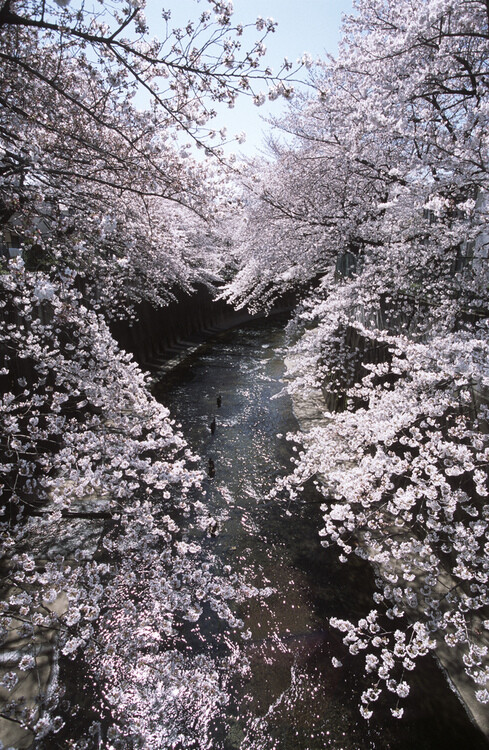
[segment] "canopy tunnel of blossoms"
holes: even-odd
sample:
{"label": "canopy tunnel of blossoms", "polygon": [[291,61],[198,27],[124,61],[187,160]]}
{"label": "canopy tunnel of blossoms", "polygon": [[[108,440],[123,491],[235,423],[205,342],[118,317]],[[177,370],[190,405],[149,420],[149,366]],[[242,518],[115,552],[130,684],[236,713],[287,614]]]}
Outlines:
{"label": "canopy tunnel of blossoms", "polygon": [[[332,617],[348,651],[363,657],[368,681],[360,706],[366,720],[385,695],[398,718],[418,658],[428,652],[458,654],[472,694],[482,707],[489,701],[487,439],[488,255],[487,250],[488,10],[483,0],[357,0],[355,15],[346,19],[338,57],[310,68],[314,95],[298,95],[281,125],[294,140],[271,142],[271,159],[250,164],[233,186],[224,177],[220,145],[214,146],[213,102],[233,103],[240,92],[262,102],[261,83],[273,83],[272,95],[291,96],[289,79],[276,82],[262,63],[265,35],[275,30],[273,20],[257,19],[249,49],[241,44],[245,28],[234,22],[231,3],[209,0],[199,19],[157,41],[149,38],[143,3],[122,1],[94,9],[79,3],[4,0],[0,8],[0,217],[4,236],[21,238],[16,258],[2,260],[0,279],[1,456],[2,636],[8,657],[2,679],[3,725],[38,742],[63,728],[63,700],[52,655],[57,650],[64,662],[82,653],[88,694],[104,706],[106,741],[128,746],[208,746],[213,715],[227,701],[226,666],[241,667],[230,641],[218,659],[185,657],[183,645],[191,627],[208,607],[231,629],[240,629],[232,603],[259,594],[208,554],[201,543],[214,523],[197,497],[202,475],[168,411],[151,397],[147,378],[110,335],[110,321],[134,316],[139,304],[167,305],[173,290],[227,284],[223,296],[237,306],[268,310],[279,295],[302,289],[302,302],[290,327],[290,393],[306,398],[316,388],[325,395],[321,418],[314,430],[292,436],[302,444],[293,473],[275,491],[295,499],[306,481],[315,476],[324,495],[322,537],[346,564],[353,554],[372,562],[378,578],[371,613],[357,622]],[[148,90],[152,106],[144,114],[133,105],[138,86]],[[218,159],[206,162],[194,158],[182,137]],[[89,731],[97,739],[99,716]],[[190,721],[199,702],[199,724]]]}

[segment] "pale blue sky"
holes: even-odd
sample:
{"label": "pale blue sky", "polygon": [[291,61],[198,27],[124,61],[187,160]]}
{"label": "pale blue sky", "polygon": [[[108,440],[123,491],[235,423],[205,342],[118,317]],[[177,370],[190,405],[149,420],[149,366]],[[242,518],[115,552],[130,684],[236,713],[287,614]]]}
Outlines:
{"label": "pale blue sky", "polygon": [[[267,54],[263,61],[277,72],[286,56],[293,63],[307,51],[314,57],[323,57],[325,52],[335,55],[340,34],[341,20],[343,14],[352,12],[352,0],[280,0],[233,0],[235,22],[251,23],[259,16],[265,18],[272,17],[278,24],[277,30],[266,38]],[[217,129],[226,126],[230,137],[244,130],[247,134],[246,143],[241,146],[235,145],[226,149],[253,156],[262,146],[264,134],[270,127],[262,121],[262,116],[278,116],[285,105],[283,98],[257,108],[249,98],[243,96],[233,109],[222,108],[212,125]],[[161,7],[172,10],[171,26],[182,25],[191,18],[195,19],[208,5],[202,0],[147,0],[146,13],[152,29],[160,37],[161,31],[157,28],[161,23]]]}

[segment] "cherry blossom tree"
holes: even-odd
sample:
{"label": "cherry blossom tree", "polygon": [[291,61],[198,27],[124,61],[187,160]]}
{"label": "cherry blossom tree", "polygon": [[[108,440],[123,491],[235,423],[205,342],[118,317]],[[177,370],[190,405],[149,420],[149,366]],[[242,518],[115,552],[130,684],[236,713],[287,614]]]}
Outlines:
{"label": "cherry blossom tree", "polygon": [[[189,21],[185,28],[171,28],[171,11],[162,10],[161,41],[151,36],[144,15],[144,4],[120,1],[114,5],[89,8],[75,3],[17,2],[4,1],[0,13],[2,82],[0,91],[2,107],[2,215],[12,229],[34,247],[29,256],[36,265],[68,263],[86,277],[86,283],[98,286],[98,295],[109,285],[104,304],[119,292],[126,301],[146,295],[154,302],[163,302],[172,284],[187,286],[198,279],[197,264],[191,262],[193,238],[208,231],[201,224],[220,213],[223,178],[216,169],[192,157],[192,144],[221,159],[220,142],[227,136],[212,125],[216,103],[232,106],[239,93],[261,102],[261,88],[272,84],[285,95],[291,90],[282,82],[278,87],[270,69],[262,66],[266,35],[275,30],[274,20],[258,18],[252,25],[233,24],[232,3],[211,1],[195,21]],[[137,110],[135,94],[146,92],[147,110]],[[127,263],[126,273],[120,273],[119,262]],[[46,240],[56,240],[56,248],[46,246]],[[134,282],[128,282],[128,270],[132,272]],[[285,68],[277,74],[293,75]],[[216,265],[212,252],[208,265]]]}
{"label": "cherry blossom tree", "polygon": [[[54,654],[47,680],[42,670],[46,653],[60,653],[61,674],[71,660],[89,688],[92,734],[123,746],[209,747],[209,728],[216,712],[227,700],[226,673],[237,657],[230,641],[189,658],[185,643],[205,615],[225,624],[224,634],[243,627],[233,612],[234,602],[257,593],[205,551],[205,539],[212,522],[202,501],[202,474],[168,413],[150,394],[148,380],[112,338],[107,322],[115,315],[132,315],[141,300],[164,305],[176,287],[190,289],[197,281],[215,282],[223,263],[216,221],[228,205],[212,123],[215,102],[232,104],[240,91],[261,102],[260,88],[273,80],[271,72],[261,66],[265,36],[274,30],[274,21],[259,18],[247,28],[232,22],[232,3],[211,0],[198,18],[180,29],[170,29],[170,11],[162,10],[163,39],[150,38],[142,3],[123,1],[99,5],[3,0],[0,6],[0,218],[2,230],[21,237],[20,256],[0,260],[0,377],[3,385],[0,411],[2,642],[15,666],[2,672],[2,721],[27,729],[38,747],[51,732],[65,732],[64,740],[86,746],[85,726],[75,738],[64,724],[67,685],[58,677]],[[191,143],[218,157],[213,164],[194,158]],[[142,88],[150,101],[145,112],[136,107],[135,93]],[[39,685],[30,701],[24,700],[23,687],[27,680]],[[241,40],[253,29],[257,36],[246,51]]]}
{"label": "cherry blossom tree", "polygon": [[378,590],[370,616],[358,623],[332,618],[351,653],[363,653],[372,685],[363,692],[361,711],[367,719],[382,694],[395,716],[402,716],[401,700],[409,693],[409,675],[420,655],[457,650],[473,692],[481,703],[489,702],[487,646],[488,613],[487,412],[487,146],[487,103],[488,17],[486,4],[477,0],[457,3],[411,0],[399,3],[358,0],[355,15],[347,19],[338,60],[326,62],[312,73],[318,94],[291,108],[282,125],[296,140],[275,148],[258,179],[249,174],[250,207],[240,240],[242,267],[226,292],[236,303],[258,306],[263,295],[267,303],[288,288],[312,284],[290,329],[294,342],[289,367],[293,393],[320,387],[326,400],[322,423],[305,435],[293,436],[303,444],[294,473],[283,486],[294,497],[302,484],[316,474],[323,478],[324,545],[336,544],[342,561],[355,554],[371,562],[377,573]]}

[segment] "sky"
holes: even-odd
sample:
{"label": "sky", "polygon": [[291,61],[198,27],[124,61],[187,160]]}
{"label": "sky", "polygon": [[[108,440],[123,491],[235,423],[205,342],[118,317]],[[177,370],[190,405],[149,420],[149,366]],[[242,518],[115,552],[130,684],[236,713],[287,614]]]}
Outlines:
{"label": "sky", "polygon": [[[266,38],[267,55],[264,59],[276,72],[279,68],[285,56],[294,64],[307,51],[313,58],[324,57],[325,52],[335,55],[340,35],[342,14],[352,13],[352,0],[271,0],[233,0],[236,19],[242,17],[251,20],[260,15],[265,18],[272,17],[278,24],[277,30]],[[271,127],[262,120],[264,116],[279,116],[287,105],[282,98],[258,107],[243,97],[233,110],[228,110],[223,115],[228,121],[228,130],[230,135],[245,130],[247,138],[244,145],[231,147],[241,153],[252,155],[263,148],[264,135]]]}
{"label": "sky", "polygon": [[[294,63],[307,51],[313,58],[324,57],[325,52],[336,54],[340,32],[342,15],[352,13],[352,0],[247,0],[233,0],[234,12],[233,20],[243,23],[251,23],[259,16],[272,18],[279,23],[276,31],[266,38],[267,54],[263,59],[264,65],[269,65],[276,72],[280,69],[284,56]],[[271,127],[261,118],[269,116],[279,116],[285,105],[283,98],[267,103],[261,107],[256,107],[249,97],[240,97],[234,108],[222,107],[212,125],[218,130],[225,126],[230,137],[242,132],[247,133],[244,145],[231,144],[226,150],[249,156],[258,154],[264,148],[264,135]],[[195,18],[205,9],[206,3],[189,0],[147,0],[146,14],[152,28],[152,19],[158,19],[162,6],[173,10],[171,26],[185,23],[188,19]]]}

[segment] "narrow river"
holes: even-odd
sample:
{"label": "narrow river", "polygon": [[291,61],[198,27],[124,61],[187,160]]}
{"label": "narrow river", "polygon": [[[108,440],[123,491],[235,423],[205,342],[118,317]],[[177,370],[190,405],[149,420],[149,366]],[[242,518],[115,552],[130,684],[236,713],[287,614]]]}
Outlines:
{"label": "narrow river", "polygon": [[[284,343],[284,321],[251,324],[222,335],[158,385],[156,395],[169,407],[191,446],[201,457],[205,470],[212,458],[216,476],[205,480],[206,499],[220,519],[219,533],[210,541],[216,554],[254,585],[275,590],[268,598],[250,601],[239,613],[251,635],[248,641],[237,639],[250,664],[248,673],[235,680],[232,699],[215,728],[215,750],[317,750],[330,747],[339,750],[462,750],[487,750],[489,744],[473,726],[439,670],[428,659],[419,670],[401,721],[392,719],[388,707],[380,706],[376,719],[366,723],[358,713],[358,701],[364,686],[362,658],[348,656],[337,632],[328,629],[328,616],[359,617],[369,612],[372,573],[361,563],[342,565],[336,561],[334,552],[320,547],[318,533],[320,522],[319,498],[312,485],[305,489],[298,504],[290,505],[267,498],[277,476],[290,471],[294,448],[284,439],[287,432],[298,429],[288,395],[274,398],[283,388],[283,363],[279,351]],[[342,660],[342,668],[332,667],[332,656]],[[213,435],[209,427],[214,417],[217,425]],[[216,406],[218,394],[222,397],[221,407]]]}

